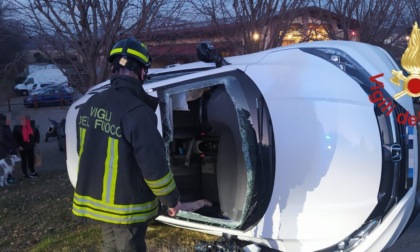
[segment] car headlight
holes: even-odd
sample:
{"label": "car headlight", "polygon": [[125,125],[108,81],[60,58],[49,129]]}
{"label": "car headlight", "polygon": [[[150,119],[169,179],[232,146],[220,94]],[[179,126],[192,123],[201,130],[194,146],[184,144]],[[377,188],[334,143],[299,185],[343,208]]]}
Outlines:
{"label": "car headlight", "polygon": [[359,83],[366,93],[370,93],[369,89],[375,85],[370,80],[371,75],[357,62],[345,52],[339,49],[333,48],[300,48],[300,50],[313,55],[321,58],[331,63],[343,71],[351,77],[357,82]]}
{"label": "car headlight", "polygon": [[381,222],[381,218],[377,217],[363,224],[359,229],[354,232],[349,236],[335,245],[327,249],[322,250],[319,252],[346,252],[351,251],[357,247]]}
{"label": "car headlight", "polygon": [[345,71],[346,69],[344,64],[342,64],[341,59],[341,57],[337,55],[331,55],[330,57],[331,61],[335,63],[341,70]]}

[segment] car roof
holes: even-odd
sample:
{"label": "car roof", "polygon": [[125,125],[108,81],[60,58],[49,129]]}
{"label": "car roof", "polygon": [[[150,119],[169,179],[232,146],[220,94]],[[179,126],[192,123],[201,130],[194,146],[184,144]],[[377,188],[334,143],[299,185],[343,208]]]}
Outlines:
{"label": "car roof", "polygon": [[[381,56],[388,57],[380,50],[384,51],[379,47],[374,47],[368,44],[359,42],[339,40],[331,40],[327,41],[320,41],[308,42],[273,48],[262,51],[244,55],[239,55],[224,58],[228,62],[228,66],[245,71],[247,67],[253,64],[256,64],[270,54],[282,51],[302,49],[308,48],[321,49],[328,49],[339,50],[351,54],[353,58],[356,62],[361,62],[365,67],[369,66],[371,71],[375,71],[374,68],[381,68],[375,70],[379,71],[384,67],[379,64],[382,61],[398,70],[398,65],[394,65],[393,60],[389,58],[387,59],[383,58],[377,62],[365,61],[369,58],[374,57],[383,57]],[[217,68],[215,63],[207,63],[200,61],[183,64],[175,64],[165,68],[149,69],[150,80],[146,81],[147,84],[162,80],[178,77],[183,75],[205,71]]]}
{"label": "car roof", "polygon": [[[244,55],[238,55],[225,58],[228,63],[236,66],[248,65],[256,63],[269,54],[274,52],[288,50],[292,49],[307,48],[330,48],[346,50],[350,49],[355,50],[359,49],[362,50],[366,47],[370,45],[363,43],[354,43],[354,41],[343,41],[341,40],[333,41],[320,41],[308,42],[273,48],[262,51]],[[197,62],[182,64],[174,64],[169,67],[155,69],[151,75],[159,75],[165,73],[187,71],[201,71],[211,69],[216,67],[214,63],[208,63],[197,61]]]}
{"label": "car roof", "polygon": [[35,94],[42,94],[48,92],[52,90],[55,90],[62,91],[70,93],[71,92],[64,87],[62,88],[54,88],[46,87],[44,88],[39,89],[36,93],[35,91]]}

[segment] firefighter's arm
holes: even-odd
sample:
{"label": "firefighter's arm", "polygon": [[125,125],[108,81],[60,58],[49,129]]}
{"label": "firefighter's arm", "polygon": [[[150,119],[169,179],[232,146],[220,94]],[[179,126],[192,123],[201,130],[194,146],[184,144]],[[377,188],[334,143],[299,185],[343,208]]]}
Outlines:
{"label": "firefighter's arm", "polygon": [[171,208],[168,209],[168,212],[169,216],[173,216],[172,217],[176,215],[181,208],[182,205],[180,201],[178,201],[178,203],[175,207]]}
{"label": "firefighter's arm", "polygon": [[169,169],[166,157],[166,149],[164,145],[163,140],[157,128],[157,119],[155,114],[149,107],[141,106],[129,112],[123,121],[130,122],[124,124],[123,131],[126,136],[132,144],[135,157],[140,168],[145,181],[151,190],[159,199],[162,203],[166,205],[176,213],[180,206],[180,195],[175,183],[172,171]]}

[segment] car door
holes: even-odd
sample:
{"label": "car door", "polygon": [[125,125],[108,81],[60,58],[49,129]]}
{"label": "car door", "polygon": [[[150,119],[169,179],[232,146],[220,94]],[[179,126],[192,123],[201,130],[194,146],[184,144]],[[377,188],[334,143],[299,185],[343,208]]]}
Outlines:
{"label": "car door", "polygon": [[[271,121],[267,106],[255,82],[241,70],[233,67],[223,67],[168,79],[149,84],[144,88],[157,93],[160,100],[160,116],[163,139],[168,149],[168,159],[183,203],[192,204],[201,199],[207,199],[212,205],[196,211],[179,211],[176,221],[164,215],[159,216],[157,220],[181,227],[190,227],[192,223],[203,230],[212,230],[215,226],[229,229],[244,230],[256,224],[263,216],[271,198],[274,174],[274,145]],[[257,203],[259,208],[253,208]]]}
{"label": "car door", "polygon": [[55,90],[48,90],[43,93],[43,104],[47,106],[49,106],[53,105],[57,102],[58,98],[58,96],[55,92]]}

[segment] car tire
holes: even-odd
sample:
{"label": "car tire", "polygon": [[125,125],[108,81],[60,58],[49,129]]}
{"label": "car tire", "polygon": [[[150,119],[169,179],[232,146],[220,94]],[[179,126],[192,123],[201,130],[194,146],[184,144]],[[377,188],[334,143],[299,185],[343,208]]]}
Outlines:
{"label": "car tire", "polygon": [[66,106],[68,106],[72,104],[72,101],[70,100],[66,100],[62,103]]}
{"label": "car tire", "polygon": [[22,90],[21,93],[22,96],[27,96],[29,94],[28,90]]}

